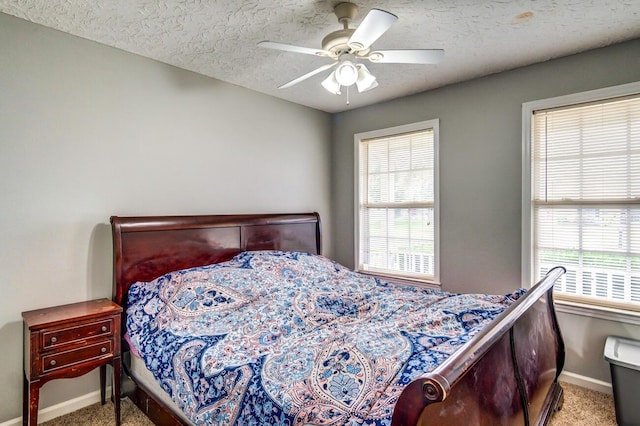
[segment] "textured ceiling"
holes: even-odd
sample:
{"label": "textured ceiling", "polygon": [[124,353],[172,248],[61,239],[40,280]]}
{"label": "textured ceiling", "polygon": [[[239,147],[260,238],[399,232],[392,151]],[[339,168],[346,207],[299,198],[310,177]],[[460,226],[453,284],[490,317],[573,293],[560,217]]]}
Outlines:
{"label": "textured ceiling", "polygon": [[374,45],[374,49],[425,48],[445,48],[444,60],[438,65],[377,64],[367,62],[368,69],[377,77],[379,85],[376,89],[360,94],[351,89],[350,106],[346,106],[346,93],[338,97],[324,90],[319,84],[330,71],[326,71],[287,89],[277,89],[283,84],[327,63],[329,59],[256,47],[258,41],[267,40],[320,49],[323,36],[342,28],[333,12],[333,6],[340,1],[296,0],[264,1],[188,0],[0,0],[0,11],[27,20],[286,100],[329,112],[337,112],[424,91],[452,83],[640,37],[640,0],[407,0],[359,1],[360,11],[350,26],[355,27],[371,8],[379,8],[397,15],[399,19]]}

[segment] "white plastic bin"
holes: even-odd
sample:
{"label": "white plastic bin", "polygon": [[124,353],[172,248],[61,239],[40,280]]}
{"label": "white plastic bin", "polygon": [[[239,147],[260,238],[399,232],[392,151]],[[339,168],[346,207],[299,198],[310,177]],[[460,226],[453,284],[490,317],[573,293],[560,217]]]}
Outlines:
{"label": "white plastic bin", "polygon": [[638,394],[640,394],[640,341],[633,340],[614,336],[609,336],[606,340],[604,352],[604,357],[610,364],[611,373],[616,416],[617,423],[621,426],[636,426],[640,425],[640,407]]}

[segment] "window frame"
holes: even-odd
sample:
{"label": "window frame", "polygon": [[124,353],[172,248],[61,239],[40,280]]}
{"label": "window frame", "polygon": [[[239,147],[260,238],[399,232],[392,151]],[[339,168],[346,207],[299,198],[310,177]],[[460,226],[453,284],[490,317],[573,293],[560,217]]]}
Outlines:
{"label": "window frame", "polygon": [[[439,249],[440,245],[439,192],[439,119],[432,119],[413,123],[363,132],[354,134],[354,256],[355,270],[362,273],[383,277],[393,282],[423,285],[440,285],[440,256]],[[432,279],[417,278],[413,275],[408,275],[397,273],[364,270],[360,268],[361,263],[360,258],[360,159],[361,153],[360,149],[361,141],[368,139],[389,137],[405,133],[415,132],[432,129],[434,142],[434,195],[433,199],[434,237],[434,275]]]}
{"label": "window frame", "polygon": [[[613,98],[640,94],[640,81],[626,84],[545,99],[523,103],[522,108],[522,211],[521,275],[522,286],[526,288],[531,287],[534,277],[534,255],[533,244],[534,240],[533,213],[533,175],[532,152],[533,136],[532,129],[533,115],[535,111],[539,110],[571,106],[572,105],[593,102],[603,102]],[[587,316],[594,316],[609,320],[614,319],[633,324],[640,324],[640,314],[636,311],[610,307],[601,304],[555,299],[561,311]]]}

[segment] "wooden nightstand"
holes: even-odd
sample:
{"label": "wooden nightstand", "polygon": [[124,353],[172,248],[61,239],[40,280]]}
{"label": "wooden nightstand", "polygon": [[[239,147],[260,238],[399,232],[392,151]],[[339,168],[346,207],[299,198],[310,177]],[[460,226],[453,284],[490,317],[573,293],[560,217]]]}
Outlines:
{"label": "wooden nightstand", "polygon": [[115,408],[116,425],[120,425],[120,376],[121,372],[120,329],[122,308],[108,299],[101,299],[24,312],[22,314],[24,325],[24,366],[23,425],[37,425],[39,391],[43,384],[54,379],[78,377],[100,366],[101,403],[105,404],[106,374],[106,365],[111,364],[113,368],[113,400]]}

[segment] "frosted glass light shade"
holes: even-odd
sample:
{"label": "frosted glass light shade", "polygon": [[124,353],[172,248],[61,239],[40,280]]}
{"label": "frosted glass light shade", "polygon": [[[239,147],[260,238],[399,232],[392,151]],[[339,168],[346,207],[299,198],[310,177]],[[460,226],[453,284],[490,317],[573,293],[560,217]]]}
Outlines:
{"label": "frosted glass light shade", "polygon": [[[322,86],[330,93],[340,95],[342,86],[350,86],[355,83],[359,93],[364,92],[372,89],[378,86],[377,80],[363,64],[355,64],[350,61],[344,61],[340,63],[335,71],[331,72],[329,76],[321,82]],[[353,71],[355,68],[355,74]]]}
{"label": "frosted glass light shade", "polygon": [[356,83],[359,92],[361,93],[372,89],[378,86],[378,83],[375,76],[372,75],[366,67],[362,64],[358,64],[358,77]]}
{"label": "frosted glass light shade", "polygon": [[358,77],[358,69],[354,63],[348,60],[345,60],[340,63],[335,71],[335,77],[340,85],[345,86],[349,86],[353,84],[357,81]]}
{"label": "frosted glass light shade", "polygon": [[321,85],[328,91],[333,94],[341,94],[340,90],[341,86],[339,82],[338,82],[336,78],[335,71],[334,71],[330,73],[330,74],[326,79],[321,82]]}

